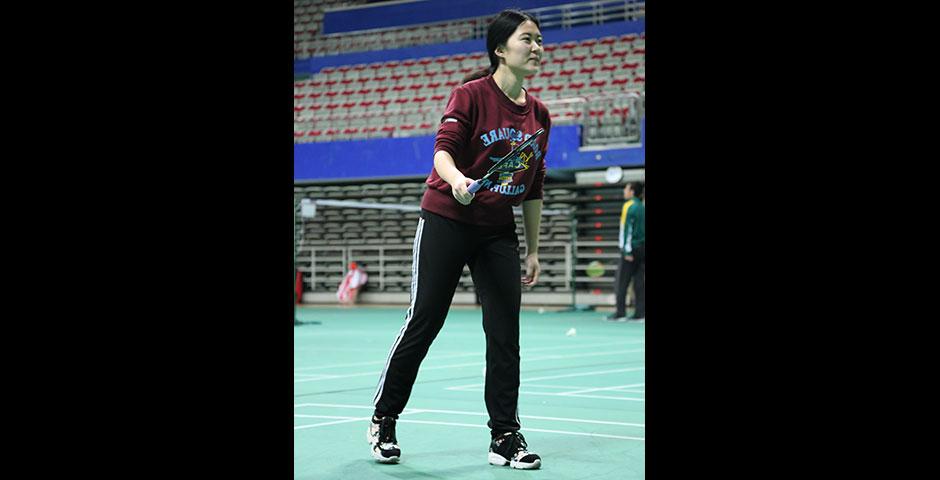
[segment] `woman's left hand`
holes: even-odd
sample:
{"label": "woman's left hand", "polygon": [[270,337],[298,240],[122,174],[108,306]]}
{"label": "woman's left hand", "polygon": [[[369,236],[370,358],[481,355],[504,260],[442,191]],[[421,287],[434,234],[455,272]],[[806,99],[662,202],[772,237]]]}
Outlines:
{"label": "woman's left hand", "polygon": [[526,274],[521,278],[522,285],[529,287],[534,286],[537,282],[540,270],[540,267],[537,255],[527,255],[525,259],[525,264]]}

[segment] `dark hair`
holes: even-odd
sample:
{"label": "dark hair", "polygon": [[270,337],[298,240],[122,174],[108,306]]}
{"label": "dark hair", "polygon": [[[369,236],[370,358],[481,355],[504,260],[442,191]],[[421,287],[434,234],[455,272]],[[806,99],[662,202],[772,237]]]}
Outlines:
{"label": "dark hair", "polygon": [[632,192],[635,197],[642,198],[644,191],[644,182],[630,182],[629,184]]}
{"label": "dark hair", "polygon": [[463,78],[461,84],[495,73],[499,65],[499,58],[494,51],[500,45],[505,44],[510,37],[520,25],[526,21],[531,21],[540,29],[539,21],[536,18],[529,14],[517,9],[506,9],[499,13],[488,26],[486,46],[490,62],[490,66],[469,74]]}

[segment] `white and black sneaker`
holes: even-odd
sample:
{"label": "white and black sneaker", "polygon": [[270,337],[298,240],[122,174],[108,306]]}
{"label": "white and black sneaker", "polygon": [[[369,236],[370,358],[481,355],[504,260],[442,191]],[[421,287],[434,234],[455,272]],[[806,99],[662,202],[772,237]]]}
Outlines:
{"label": "white and black sneaker", "polygon": [[367,437],[372,449],[372,455],[378,462],[385,463],[398,463],[401,455],[399,444],[398,446],[395,430],[396,420],[389,416],[384,416],[380,422],[370,421]]}
{"label": "white and black sneaker", "polygon": [[518,432],[508,432],[498,436],[491,441],[488,457],[489,463],[493,465],[504,466],[508,464],[511,468],[520,469],[536,469],[540,468],[541,462],[540,458],[537,454],[527,451],[527,445],[522,434]]}

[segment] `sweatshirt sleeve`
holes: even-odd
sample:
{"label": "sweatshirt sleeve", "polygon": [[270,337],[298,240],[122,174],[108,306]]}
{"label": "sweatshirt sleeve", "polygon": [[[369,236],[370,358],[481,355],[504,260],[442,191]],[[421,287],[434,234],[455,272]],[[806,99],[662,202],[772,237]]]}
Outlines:
{"label": "sweatshirt sleeve", "polygon": [[456,160],[458,156],[458,150],[466,143],[474,117],[474,106],[469,93],[465,88],[458,87],[452,93],[443,116],[436,136],[434,152],[443,151],[447,152]]}
{"label": "sweatshirt sleeve", "polygon": [[551,122],[547,114],[544,123],[546,131],[545,135],[546,141],[545,147],[542,151],[542,155],[539,161],[538,167],[530,190],[527,194],[525,198],[526,201],[543,199],[544,194],[543,189],[544,182],[547,170],[546,165],[546,160],[549,146],[547,139],[551,129]]}

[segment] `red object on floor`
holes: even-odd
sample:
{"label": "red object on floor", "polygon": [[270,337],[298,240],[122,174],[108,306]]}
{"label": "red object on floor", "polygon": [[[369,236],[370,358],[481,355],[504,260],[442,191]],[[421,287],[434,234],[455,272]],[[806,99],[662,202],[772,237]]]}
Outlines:
{"label": "red object on floor", "polygon": [[295,283],[295,294],[296,292],[295,301],[296,305],[301,303],[302,289],[302,274],[299,270],[296,274]]}

